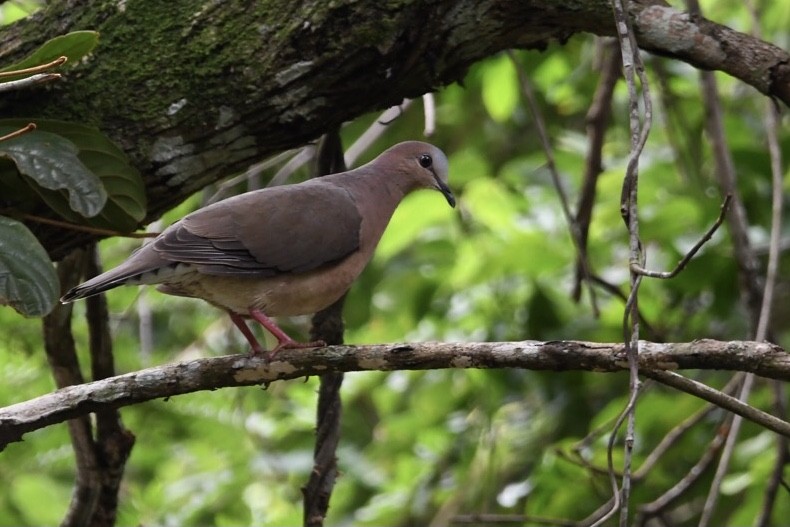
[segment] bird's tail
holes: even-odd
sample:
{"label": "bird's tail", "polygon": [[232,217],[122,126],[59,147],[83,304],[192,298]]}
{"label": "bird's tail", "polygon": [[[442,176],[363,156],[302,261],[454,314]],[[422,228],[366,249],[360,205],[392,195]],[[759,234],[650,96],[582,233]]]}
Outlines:
{"label": "bird's tail", "polygon": [[60,299],[61,303],[67,303],[84,298],[89,297],[128,283],[134,283],[141,273],[137,272],[130,272],[122,266],[99,275],[71,289]]}

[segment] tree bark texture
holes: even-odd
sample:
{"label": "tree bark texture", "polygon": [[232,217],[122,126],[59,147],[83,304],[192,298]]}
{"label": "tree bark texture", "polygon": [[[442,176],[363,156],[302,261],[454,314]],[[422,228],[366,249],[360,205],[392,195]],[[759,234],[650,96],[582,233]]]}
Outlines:
{"label": "tree bark texture", "polygon": [[[0,409],[0,450],[10,442],[19,441],[25,433],[89,413],[197,391],[239,386],[264,385],[276,381],[337,372],[364,371],[421,370],[451,368],[515,368],[537,370],[615,372],[628,370],[624,345],[575,341],[397,344],[366,346],[334,346],[304,350],[282,350],[272,362],[245,354],[195,360],[160,366],[66,388]],[[790,381],[790,355],[777,345],[761,342],[700,340],[687,343],[656,343],[639,341],[639,369],[648,376],[684,369],[707,369],[751,372],[769,378]]]}
{"label": "tree bark texture", "polygon": [[[149,200],[147,223],[200,188],[242,169],[272,153],[303,144],[366,112],[390,106],[462,79],[469,65],[506,48],[545,48],[550,42],[563,42],[576,33],[615,34],[611,6],[606,0],[407,0],[396,2],[360,1],[231,0],[224,2],[133,0],[114,2],[67,1],[51,2],[44,10],[10,27],[0,35],[0,64],[11,64],[48,39],[75,30],[92,29],[100,32],[100,44],[91,56],[65,70],[65,80],[42,87],[13,93],[0,101],[0,114],[10,117],[58,118],[96,125],[122,146],[143,174]],[[700,18],[691,17],[655,0],[631,1],[630,11],[641,47],[706,68],[723,70],[786,103],[790,103],[790,55],[777,47]],[[54,259],[96,235],[30,225]]]}

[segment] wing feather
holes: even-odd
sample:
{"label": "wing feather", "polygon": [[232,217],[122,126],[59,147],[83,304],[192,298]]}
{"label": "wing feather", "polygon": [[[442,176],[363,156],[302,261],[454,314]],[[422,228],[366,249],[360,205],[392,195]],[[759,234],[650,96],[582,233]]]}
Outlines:
{"label": "wing feather", "polygon": [[166,231],[153,244],[153,248],[164,260],[195,265],[200,272],[211,275],[229,275],[265,277],[285,273],[302,273],[340,261],[359,248],[359,237],[362,219],[353,199],[346,190],[338,186],[318,181],[247,193],[194,212]]}

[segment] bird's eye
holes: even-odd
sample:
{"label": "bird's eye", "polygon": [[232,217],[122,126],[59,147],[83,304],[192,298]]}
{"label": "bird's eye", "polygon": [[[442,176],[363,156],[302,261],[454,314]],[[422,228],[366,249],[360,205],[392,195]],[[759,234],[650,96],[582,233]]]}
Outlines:
{"label": "bird's eye", "polygon": [[424,154],[419,157],[419,164],[424,168],[430,168],[432,165],[432,159],[430,155]]}

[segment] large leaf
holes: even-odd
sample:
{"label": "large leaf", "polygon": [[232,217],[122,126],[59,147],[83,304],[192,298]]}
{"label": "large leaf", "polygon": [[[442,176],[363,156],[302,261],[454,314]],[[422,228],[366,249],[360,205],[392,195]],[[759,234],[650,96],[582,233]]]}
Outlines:
{"label": "large leaf", "polygon": [[[107,203],[98,215],[89,219],[83,218],[73,212],[59,193],[42,193],[42,197],[47,204],[66,219],[73,222],[122,231],[130,231],[136,229],[146,213],[147,202],[143,181],[137,169],[130,164],[124,152],[96,128],[80,124],[54,120],[35,120],[37,129],[61,135],[73,143],[79,149],[78,156],[83,164],[99,177],[108,196]],[[0,126],[21,127],[32,119],[0,119]]]}
{"label": "large leaf", "polygon": [[[0,155],[13,161],[20,173],[30,178],[43,188],[55,191],[65,190],[68,195],[68,204],[71,209],[86,217],[92,217],[99,213],[105,204],[107,197],[100,179],[79,160],[77,147],[70,141],[58,135],[44,131],[37,130],[0,143]],[[0,132],[7,129],[0,127]]]}
{"label": "large leaf", "polygon": [[[20,62],[1,68],[0,72],[20,70],[48,63],[62,56],[66,56],[71,63],[75,63],[81,58],[91,52],[98,42],[99,33],[94,31],[77,31],[56,37],[48,41],[35,51]],[[27,76],[23,74],[18,77],[14,76],[6,77],[2,80],[11,80]]]}
{"label": "large leaf", "polygon": [[53,266],[45,250],[24,224],[9,218],[0,216],[0,304],[9,305],[22,314],[28,316],[43,316],[50,312],[58,298],[59,292],[59,282]]}

